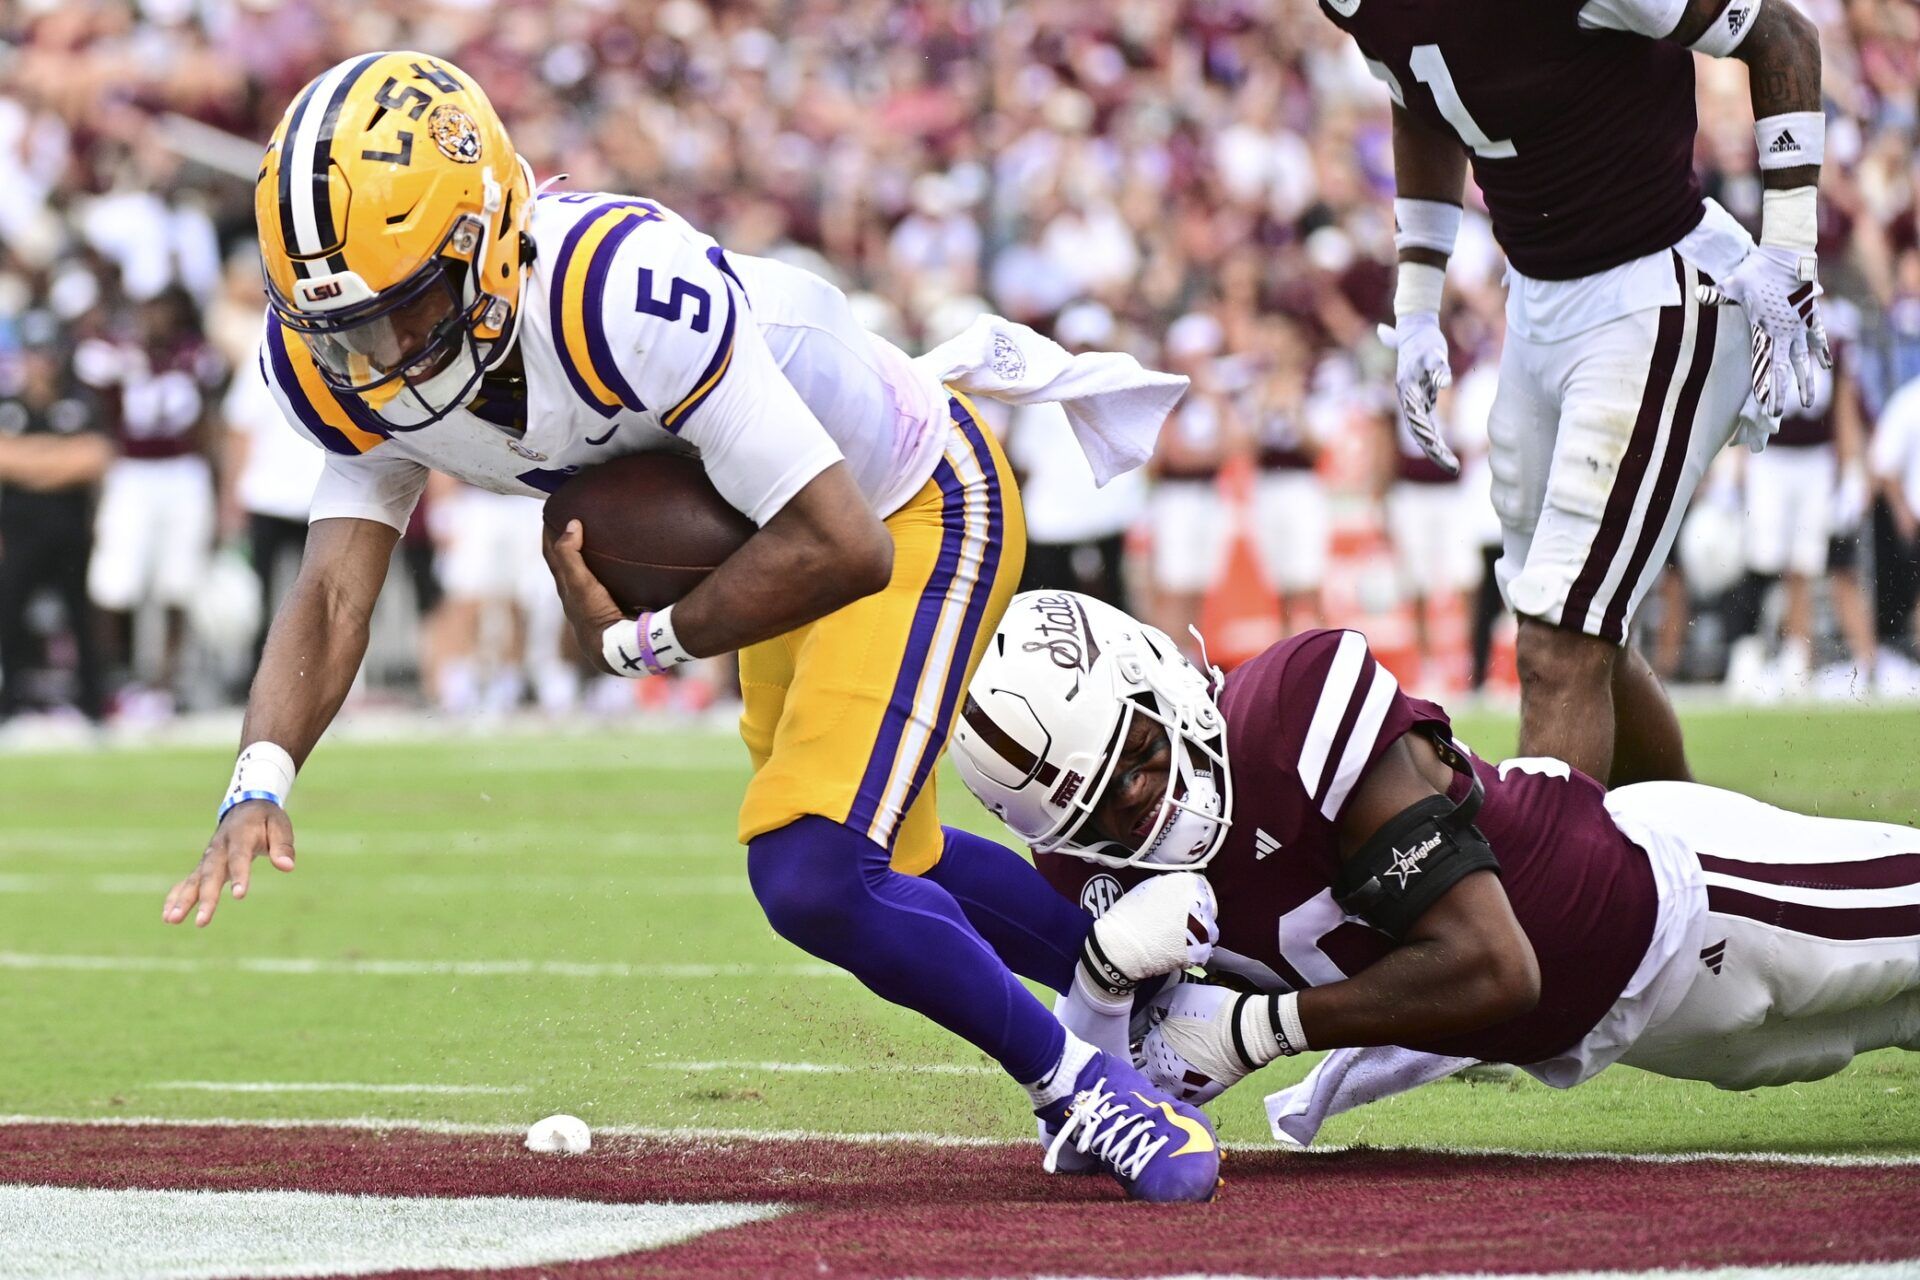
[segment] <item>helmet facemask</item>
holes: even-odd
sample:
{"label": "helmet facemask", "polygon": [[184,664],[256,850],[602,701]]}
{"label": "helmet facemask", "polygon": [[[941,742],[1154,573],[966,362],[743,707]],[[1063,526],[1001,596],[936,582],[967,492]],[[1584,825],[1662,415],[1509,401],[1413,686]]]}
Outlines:
{"label": "helmet facemask", "polygon": [[[1209,681],[1171,646],[1164,634],[1143,630],[1141,651],[1114,654],[1120,680],[1140,691],[1120,698],[1116,722],[1100,773],[1073,806],[1080,818],[1063,824],[1062,834],[1034,846],[1037,851],[1058,851],[1106,866],[1131,866],[1152,869],[1194,869],[1205,866],[1218,851],[1231,824],[1231,786],[1224,721],[1212,699]],[[1112,788],[1125,783],[1118,767],[1137,720],[1151,721],[1166,738],[1167,780],[1163,794],[1142,828],[1119,836],[1094,831],[1094,818]],[[1162,653],[1155,637],[1171,652]]]}
{"label": "helmet facemask", "polygon": [[[351,273],[300,283],[300,291],[312,298],[331,286],[344,304],[325,311],[300,311],[275,294],[273,304],[282,322],[304,338],[324,379],[336,391],[360,397],[390,430],[414,430],[430,425],[471,399],[485,370],[503,355],[510,344],[512,315],[508,303],[479,289],[480,265],[488,259],[487,219],[465,213],[456,218],[433,255],[408,278],[374,296]],[[478,334],[485,328],[501,336],[485,341]]]}

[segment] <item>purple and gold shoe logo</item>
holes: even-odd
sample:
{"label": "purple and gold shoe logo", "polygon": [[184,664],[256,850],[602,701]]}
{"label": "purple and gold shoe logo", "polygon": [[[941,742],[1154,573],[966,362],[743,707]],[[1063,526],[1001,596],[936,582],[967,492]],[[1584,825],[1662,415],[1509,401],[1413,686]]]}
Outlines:
{"label": "purple and gold shoe logo", "polygon": [[1186,1135],[1186,1142],[1180,1149],[1171,1153],[1171,1157],[1193,1154],[1205,1154],[1216,1150],[1214,1139],[1204,1124],[1181,1115],[1168,1102],[1156,1102],[1135,1091],[1133,1095],[1143,1103],[1162,1112],[1167,1120]]}

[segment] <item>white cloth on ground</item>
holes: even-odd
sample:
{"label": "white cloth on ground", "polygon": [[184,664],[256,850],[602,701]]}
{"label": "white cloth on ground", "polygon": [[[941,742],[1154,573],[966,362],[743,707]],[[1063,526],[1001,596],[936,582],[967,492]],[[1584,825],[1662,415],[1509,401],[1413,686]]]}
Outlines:
{"label": "white cloth on ground", "polygon": [[914,362],[946,385],[965,393],[1017,405],[1059,403],[1100,485],[1143,464],[1150,457],[1162,425],[1189,385],[1188,377],[1148,369],[1131,355],[1117,352],[1073,353],[1029,327],[989,313],[978,318],[968,329],[917,358]]}
{"label": "white cloth on ground", "polygon": [[1379,1100],[1436,1081],[1474,1063],[1475,1059],[1435,1055],[1395,1046],[1337,1049],[1327,1054],[1301,1082],[1267,1096],[1265,1103],[1273,1134],[1277,1141],[1304,1148],[1312,1143],[1327,1119]]}

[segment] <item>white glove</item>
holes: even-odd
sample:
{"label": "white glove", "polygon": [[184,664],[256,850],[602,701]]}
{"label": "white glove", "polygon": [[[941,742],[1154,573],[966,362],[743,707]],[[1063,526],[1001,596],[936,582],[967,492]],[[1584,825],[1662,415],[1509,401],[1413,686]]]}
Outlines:
{"label": "white glove", "polygon": [[1447,342],[1434,312],[1413,312],[1399,316],[1394,326],[1379,325],[1378,332],[1381,341],[1397,353],[1396,383],[1403,411],[1416,441],[1430,460],[1451,474],[1459,474],[1459,459],[1443,439],[1434,415],[1439,391],[1452,383]]}
{"label": "white glove", "polygon": [[1754,394],[1750,391],[1736,420],[1735,440],[1746,447],[1751,454],[1762,453],[1781,428],[1783,420],[1781,415],[1768,413],[1760,407]]}
{"label": "white glove", "polygon": [[1108,967],[1132,983],[1208,963],[1219,936],[1214,888],[1196,872],[1170,872],[1155,875],[1121,897],[1094,923],[1091,940]]}
{"label": "white glove", "polygon": [[1149,1007],[1152,1026],[1135,1051],[1135,1065],[1158,1087],[1193,1105],[1205,1104],[1251,1072],[1233,1050],[1232,1021],[1241,993],[1225,987],[1189,981],[1165,988]]}
{"label": "white glove", "polygon": [[1775,245],[1757,244],[1723,282],[1700,285],[1695,293],[1702,304],[1717,306],[1737,304],[1744,310],[1752,329],[1752,391],[1761,410],[1776,419],[1786,411],[1788,365],[1797,384],[1802,408],[1810,408],[1816,399],[1812,361],[1824,369],[1832,368],[1832,356],[1815,301],[1822,291],[1817,281],[1814,254]]}

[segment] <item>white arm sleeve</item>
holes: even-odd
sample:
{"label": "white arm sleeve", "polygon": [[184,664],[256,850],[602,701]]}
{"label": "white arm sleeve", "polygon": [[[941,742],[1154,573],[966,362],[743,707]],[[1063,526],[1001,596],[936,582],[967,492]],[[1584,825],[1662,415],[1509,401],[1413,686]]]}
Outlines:
{"label": "white arm sleeve", "polygon": [[351,457],[330,452],[313,496],[309,522],[332,518],[356,518],[378,522],[403,532],[427,482],[428,467],[411,459],[381,450]]}
{"label": "white arm sleeve", "polygon": [[841,451],[778,367],[761,332],[735,288],[726,290],[737,313],[730,357],[717,385],[681,426],[680,437],[699,448],[707,474],[723,497],[757,524],[762,526],[814,477],[842,458]]}
{"label": "white arm sleeve", "polygon": [[1655,39],[1663,39],[1674,31],[1687,7],[1687,0],[1590,0],[1579,10],[1578,19],[1580,26],[1591,29],[1605,29],[1639,34]]}

